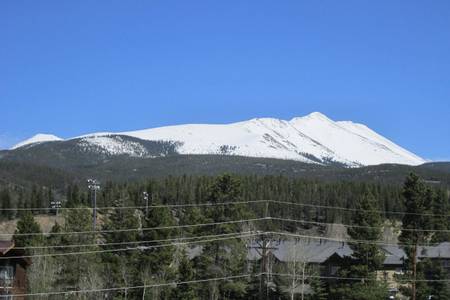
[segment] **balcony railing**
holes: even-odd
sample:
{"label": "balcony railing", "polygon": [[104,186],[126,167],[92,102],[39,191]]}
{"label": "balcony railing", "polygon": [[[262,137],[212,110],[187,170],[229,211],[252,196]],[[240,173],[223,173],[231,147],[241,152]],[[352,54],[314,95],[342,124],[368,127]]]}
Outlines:
{"label": "balcony railing", "polygon": [[13,286],[13,282],[14,282],[13,278],[1,278],[0,281],[0,289],[11,288]]}

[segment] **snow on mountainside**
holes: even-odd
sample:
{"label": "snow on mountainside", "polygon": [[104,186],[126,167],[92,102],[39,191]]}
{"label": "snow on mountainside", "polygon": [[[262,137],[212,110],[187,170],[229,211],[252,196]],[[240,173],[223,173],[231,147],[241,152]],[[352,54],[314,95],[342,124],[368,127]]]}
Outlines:
{"label": "snow on mountainside", "polygon": [[78,142],[77,146],[81,148],[85,151],[92,151],[109,155],[127,155],[133,157],[149,157],[150,155],[145,147],[141,144],[137,142],[124,140],[121,136],[88,136],[80,139]]}
{"label": "snow on mountainside", "polygon": [[11,150],[16,149],[23,146],[39,143],[45,142],[56,141],[62,141],[63,139],[51,134],[37,134],[32,137],[17,144],[12,147]]}
{"label": "snow on mountainside", "polygon": [[137,142],[132,145],[127,140],[125,145],[119,139],[110,140],[109,135],[122,135],[134,137],[142,140],[178,142],[176,151],[181,154],[212,154],[235,155],[284,159],[290,159],[310,163],[324,163],[337,162],[350,166],[373,165],[385,163],[393,163],[413,165],[418,165],[424,163],[423,159],[402,148],[363,125],[347,121],[335,122],[324,115],[316,112],[303,117],[295,118],[289,121],[270,118],[261,118],[229,124],[191,124],[163,127],[119,133],[95,133],[80,137],[85,148],[98,149],[113,155],[118,154],[143,157],[146,151]]}

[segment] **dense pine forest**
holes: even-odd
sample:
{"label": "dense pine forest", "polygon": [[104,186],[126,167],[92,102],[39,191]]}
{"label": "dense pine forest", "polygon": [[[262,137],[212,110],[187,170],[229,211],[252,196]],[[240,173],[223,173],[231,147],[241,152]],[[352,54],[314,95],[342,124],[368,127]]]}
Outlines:
{"label": "dense pine forest", "polygon": [[[385,283],[376,279],[375,273],[379,268],[383,256],[376,242],[383,239],[382,226],[397,226],[400,233],[400,241],[406,245],[429,245],[448,241],[449,219],[445,214],[449,211],[449,195],[445,187],[428,184],[415,175],[410,175],[402,185],[360,182],[326,182],[277,176],[248,176],[223,175],[219,176],[172,176],[140,182],[122,183],[104,182],[96,193],[97,209],[96,225],[93,229],[92,207],[93,191],[87,189],[86,185],[72,184],[61,190],[35,185],[29,190],[11,184],[0,191],[3,220],[19,218],[14,238],[16,245],[33,261],[28,271],[29,292],[33,297],[59,299],[235,299],[387,299],[388,289]],[[310,291],[306,293],[290,290],[292,273],[297,274],[306,271],[299,265],[273,265],[270,272],[280,274],[268,276],[268,267],[263,259],[252,259],[248,257],[249,248],[269,238],[279,240],[293,240],[288,234],[307,234],[313,237],[327,237],[326,228],[333,223],[349,225],[345,233],[354,257],[342,265],[337,276],[342,279],[332,281],[320,277],[316,270],[306,268],[308,275],[301,278],[308,284]],[[441,279],[448,275],[432,261],[414,262],[409,259],[405,263],[405,272],[398,280],[407,282],[412,278]],[[435,295],[434,299],[448,299],[449,291],[445,282],[425,281],[415,287],[419,296]],[[41,214],[53,215],[58,213],[60,217],[49,233],[44,234],[34,217]],[[62,208],[57,211],[50,204],[57,199],[62,200]],[[403,294],[411,293],[411,286],[403,285]],[[405,246],[409,258],[414,248]],[[364,239],[368,244],[352,243]],[[413,263],[419,267],[411,274]],[[361,278],[357,282],[350,278]],[[44,294],[51,291],[56,294]]]}
{"label": "dense pine forest", "polygon": [[[271,200],[327,206],[336,206],[354,209],[356,201],[367,189],[374,195],[379,209],[385,211],[404,211],[401,186],[376,183],[343,181],[335,182],[325,182],[317,180],[298,179],[281,176],[235,176],[240,183],[240,198],[245,201],[254,200]],[[107,182],[103,184],[97,195],[97,207],[109,207],[116,201],[120,199],[128,206],[144,206],[145,202],[142,194],[145,190],[149,195],[150,203],[171,204],[196,203],[202,203],[207,200],[209,188],[217,178],[213,176],[170,176],[165,178],[148,180],[144,182],[120,183]],[[62,201],[62,207],[72,207],[80,205],[91,206],[91,202],[86,184],[70,184],[64,189],[52,189],[51,187],[34,185],[27,189],[20,186],[12,185],[5,187],[0,191],[2,208],[10,208],[2,211],[2,217],[11,219],[17,217],[18,211],[14,208],[38,208],[31,211],[35,214],[51,213],[51,202],[57,199]],[[348,221],[348,217],[339,212],[324,209],[313,212],[311,208],[305,207],[300,209],[281,207],[273,203],[270,208],[271,213],[276,214],[290,212],[294,218],[305,215],[314,216],[328,222],[341,221]],[[384,217],[389,218],[395,218],[400,216],[386,213]],[[445,189],[438,189],[443,194]]]}

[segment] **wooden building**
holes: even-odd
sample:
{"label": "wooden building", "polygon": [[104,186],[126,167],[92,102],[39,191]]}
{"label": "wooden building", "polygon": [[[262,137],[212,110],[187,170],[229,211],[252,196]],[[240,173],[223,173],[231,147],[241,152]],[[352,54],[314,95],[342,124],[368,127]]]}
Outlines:
{"label": "wooden building", "polygon": [[[14,241],[0,241],[0,300],[13,299],[12,295],[25,294],[27,291],[27,277],[26,270],[30,263],[30,259],[18,257],[24,255],[24,250],[15,248]],[[14,300],[20,300],[25,299],[25,297],[14,297]]]}

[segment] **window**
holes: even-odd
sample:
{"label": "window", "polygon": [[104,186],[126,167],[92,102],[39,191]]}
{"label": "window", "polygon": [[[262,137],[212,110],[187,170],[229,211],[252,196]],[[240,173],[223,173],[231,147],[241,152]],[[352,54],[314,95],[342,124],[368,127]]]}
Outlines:
{"label": "window", "polygon": [[338,272],[340,268],[339,266],[330,266],[330,275],[336,275]]}
{"label": "window", "polygon": [[0,287],[12,287],[14,278],[14,271],[12,266],[0,266]]}

